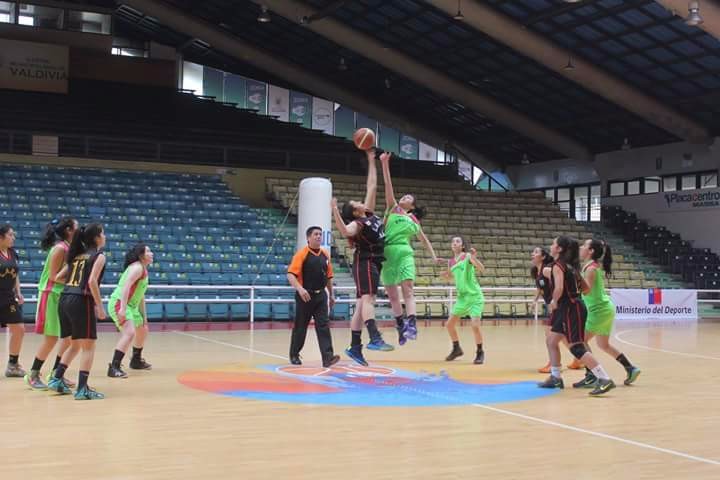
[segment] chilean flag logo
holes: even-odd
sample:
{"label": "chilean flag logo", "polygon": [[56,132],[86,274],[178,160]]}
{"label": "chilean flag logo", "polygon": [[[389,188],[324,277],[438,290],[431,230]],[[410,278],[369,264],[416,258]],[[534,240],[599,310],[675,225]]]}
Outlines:
{"label": "chilean flag logo", "polygon": [[658,288],[648,289],[648,303],[651,305],[658,305],[662,304],[662,290]]}

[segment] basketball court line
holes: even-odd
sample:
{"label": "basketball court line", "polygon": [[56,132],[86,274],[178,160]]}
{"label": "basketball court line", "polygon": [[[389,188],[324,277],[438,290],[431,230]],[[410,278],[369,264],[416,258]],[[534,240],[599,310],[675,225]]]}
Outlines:
{"label": "basketball court line", "polygon": [[[555,427],[574,432],[584,434],[633,446],[698,462],[716,466],[720,466],[720,461],[710,459],[693,455],[640,442],[605,433],[585,429],[553,421],[527,415],[491,406],[477,403],[470,406],[541,424]],[[266,356],[286,360],[286,357],[254,349],[216,340],[209,338],[178,331],[173,331],[173,333],[220,345]],[[411,388],[417,392],[429,396],[439,396],[434,393],[423,391],[421,389]]]}
{"label": "basketball court line", "polygon": [[621,336],[630,332],[638,331],[638,329],[631,329],[618,332],[613,337],[619,342],[633,347],[651,351],[670,354],[687,357],[708,360],[713,360],[720,361],[720,357],[714,357],[705,355],[682,352],[645,346],[624,340]]}

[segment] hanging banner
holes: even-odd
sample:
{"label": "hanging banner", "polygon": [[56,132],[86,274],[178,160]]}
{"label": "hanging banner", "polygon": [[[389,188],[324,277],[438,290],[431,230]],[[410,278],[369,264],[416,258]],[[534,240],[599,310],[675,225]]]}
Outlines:
{"label": "hanging banner", "polygon": [[290,107],[291,111],[290,120],[293,123],[297,123],[308,129],[312,127],[312,96],[299,92],[291,91],[290,98]]}
{"label": "hanging banner", "polygon": [[268,106],[269,110],[268,114],[276,117],[281,121],[288,122],[289,118],[289,104],[290,102],[289,97],[290,93],[287,89],[279,87],[273,85],[269,85],[268,94],[269,101]]}
{"label": "hanging banner", "polygon": [[[658,211],[689,211],[712,208],[720,208],[720,189],[703,189],[699,190],[668,192],[662,194],[663,201],[658,198]],[[660,198],[660,193],[655,195]]]}
{"label": "hanging banner", "polygon": [[422,142],[419,142],[419,159],[424,161],[437,162],[437,149],[433,147]]}
{"label": "hanging banner", "polygon": [[417,160],[418,158],[418,140],[413,137],[407,135],[401,134],[400,139],[400,154],[401,158]]}
{"label": "hanging banner", "polygon": [[697,290],[671,289],[656,289],[611,289],[610,295],[616,307],[616,321],[624,321],[686,321],[693,321],[698,319]]}
{"label": "hanging banner", "polygon": [[312,107],[312,129],[321,130],[325,133],[330,135],[334,135],[334,107],[333,102],[319,98],[314,97]]}
{"label": "hanging banner", "polygon": [[247,108],[256,110],[261,114],[267,114],[267,86],[265,83],[248,79],[246,83],[247,99]]}
{"label": "hanging banner", "polygon": [[0,39],[0,88],[60,93],[67,93],[68,87],[68,78],[69,50],[67,46],[63,46],[39,43]]}
{"label": "hanging banner", "polygon": [[224,79],[224,88],[223,92],[224,96],[224,101],[230,103],[235,103],[240,108],[246,108],[246,92],[245,79],[237,75],[226,73]]}

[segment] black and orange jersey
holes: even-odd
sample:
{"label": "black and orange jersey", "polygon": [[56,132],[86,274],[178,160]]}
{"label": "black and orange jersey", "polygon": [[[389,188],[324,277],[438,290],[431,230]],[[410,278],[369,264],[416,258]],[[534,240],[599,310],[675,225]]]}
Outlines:
{"label": "black and orange jersey", "polygon": [[329,253],[323,249],[314,250],[306,246],[295,254],[288,268],[288,273],[294,275],[305,289],[311,291],[316,291],[324,289],[326,287],[328,279],[333,278],[333,271]]}

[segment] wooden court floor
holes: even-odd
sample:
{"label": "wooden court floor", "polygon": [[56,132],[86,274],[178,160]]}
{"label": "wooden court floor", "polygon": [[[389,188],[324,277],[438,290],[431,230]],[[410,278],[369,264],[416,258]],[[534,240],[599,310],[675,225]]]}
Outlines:
{"label": "wooden court floor", "polygon": [[[371,369],[357,369],[344,360],[334,371],[320,369],[314,331],[310,330],[302,370],[286,368],[289,330],[163,332],[151,334],[145,356],[154,366],[152,372],[131,372],[129,379],[111,379],[104,376],[116,336],[101,332],[90,384],[108,396],[105,400],[84,402],[26,389],[21,380],[0,378],[0,479],[315,479],[597,479],[720,479],[720,323],[703,323],[699,325],[620,329],[614,342],[643,372],[635,386],[622,386],[622,367],[604,354],[598,354],[620,386],[604,398],[590,398],[585,390],[567,389],[538,397],[531,383],[544,377],[534,372],[545,360],[542,329],[533,325],[485,326],[486,365],[472,366],[472,336],[468,326],[461,330],[466,356],[450,364],[443,359],[450,349],[446,333],[440,325],[421,328],[418,340],[391,352],[368,352]],[[20,361],[28,368],[40,338],[28,333]],[[333,329],[336,350],[343,350],[349,338],[348,329]],[[567,386],[580,378],[581,372],[564,372]],[[7,353],[6,337],[1,334],[3,364]],[[391,329],[384,330],[387,340],[396,340]]]}

